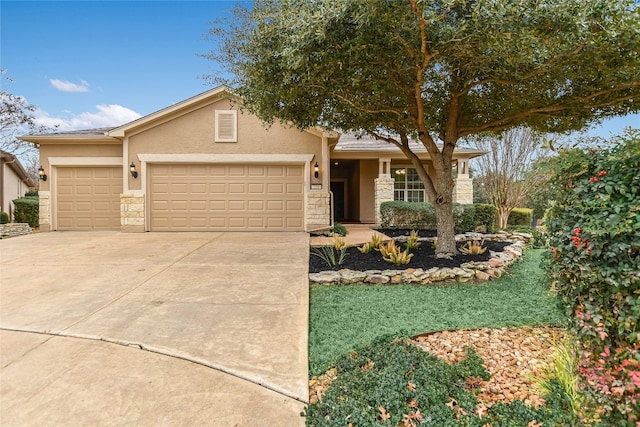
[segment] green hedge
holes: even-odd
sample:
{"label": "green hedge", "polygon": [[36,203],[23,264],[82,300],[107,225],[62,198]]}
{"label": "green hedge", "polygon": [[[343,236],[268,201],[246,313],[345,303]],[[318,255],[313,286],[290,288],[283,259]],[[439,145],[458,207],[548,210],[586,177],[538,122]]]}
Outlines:
{"label": "green hedge", "polygon": [[508,219],[507,224],[510,226],[531,226],[533,219],[533,210],[528,208],[514,208],[511,212]]}
{"label": "green hedge", "polygon": [[14,199],[13,202],[15,206],[14,217],[14,221],[18,223],[27,223],[34,228],[39,226],[39,199],[34,197],[24,197],[22,198]]}
{"label": "green hedge", "polygon": [[9,216],[7,212],[1,211],[0,212],[0,224],[5,224],[9,222]]}
{"label": "green hedge", "polygon": [[475,209],[474,224],[474,229],[478,231],[485,232],[492,232],[495,230],[496,220],[496,214],[497,210],[495,206],[490,204],[474,204]]}
{"label": "green hedge", "polygon": [[[434,208],[431,203],[423,203],[396,201],[382,203],[380,208],[381,216],[381,228],[388,228],[419,229],[432,230],[436,230],[436,216]],[[459,232],[474,231],[479,229],[483,230],[492,231],[495,223],[495,209],[492,205],[454,204],[453,211],[454,217],[455,231]]]}

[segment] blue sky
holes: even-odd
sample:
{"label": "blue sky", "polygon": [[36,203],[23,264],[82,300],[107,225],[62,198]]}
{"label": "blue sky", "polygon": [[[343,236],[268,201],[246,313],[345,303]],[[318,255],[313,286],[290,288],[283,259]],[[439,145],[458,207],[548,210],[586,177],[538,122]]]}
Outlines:
{"label": "blue sky", "polygon": [[[201,76],[212,72],[213,63],[199,56],[214,48],[211,42],[204,39],[214,19],[228,14],[236,1],[209,0],[193,1],[23,1],[0,0],[0,68],[8,70],[2,78],[2,89],[23,97],[39,108],[36,115],[43,124],[58,125],[60,130],[65,130],[118,125],[158,110],[212,88]],[[625,126],[640,127],[640,114],[610,120],[590,132],[604,136],[620,133]]]}
{"label": "blue sky", "polygon": [[211,73],[212,62],[197,55],[206,53],[214,46],[204,38],[213,20],[226,13],[236,3],[231,1],[2,1],[0,5],[1,29],[1,66],[13,82],[2,81],[3,89],[24,97],[39,108],[38,117],[48,123],[60,125],[61,129],[121,124],[212,88],[200,76]]}

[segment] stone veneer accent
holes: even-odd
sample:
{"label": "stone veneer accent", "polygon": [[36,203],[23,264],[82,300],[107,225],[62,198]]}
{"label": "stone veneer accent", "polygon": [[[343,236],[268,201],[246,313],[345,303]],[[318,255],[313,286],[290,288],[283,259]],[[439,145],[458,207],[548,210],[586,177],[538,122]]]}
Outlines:
{"label": "stone veneer accent", "polygon": [[458,176],[455,180],[455,184],[453,192],[453,199],[454,203],[467,204],[473,204],[473,180],[470,178]]}
{"label": "stone veneer accent", "polygon": [[[509,241],[513,243],[505,247],[502,252],[491,252],[491,258],[486,262],[468,262],[456,268],[434,268],[427,270],[410,268],[402,270],[379,270],[357,271],[346,269],[335,271],[324,271],[317,273],[309,273],[310,284],[398,284],[402,283],[415,284],[430,284],[444,282],[468,282],[473,280],[477,282],[486,282],[492,278],[501,277],[505,268],[517,259],[521,257],[524,246],[534,237],[527,233],[499,233],[491,235],[481,235],[477,233],[468,233],[456,236],[456,240],[494,240]],[[406,237],[395,239],[397,240],[406,240]]]}
{"label": "stone veneer accent", "polygon": [[394,201],[394,182],[396,181],[387,174],[383,174],[374,180],[374,187],[375,195],[374,199],[375,207],[375,219],[377,223],[381,222],[380,207],[383,202]]}
{"label": "stone veneer accent", "polygon": [[49,231],[51,226],[50,195],[50,191],[39,191],[38,198],[39,196],[39,225],[40,231]]}
{"label": "stone veneer accent", "polygon": [[32,230],[28,223],[10,223],[6,224],[0,224],[0,239],[2,239],[24,235],[31,234]]}
{"label": "stone veneer accent", "polygon": [[124,232],[145,232],[145,206],[144,195],[139,194],[124,193],[120,195],[121,226],[121,230]]}
{"label": "stone veneer accent", "polygon": [[306,199],[306,222],[307,230],[311,230],[317,228],[330,225],[331,218],[330,209],[330,200],[329,202],[330,194],[327,192],[307,192]]}

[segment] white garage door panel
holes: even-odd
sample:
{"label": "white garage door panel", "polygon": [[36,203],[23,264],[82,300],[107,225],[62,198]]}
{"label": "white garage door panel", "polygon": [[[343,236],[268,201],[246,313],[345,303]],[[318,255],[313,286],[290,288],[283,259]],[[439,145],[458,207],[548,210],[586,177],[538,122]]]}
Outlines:
{"label": "white garage door panel", "polygon": [[304,178],[304,167],[300,165],[150,165],[150,201],[151,231],[195,231],[236,230],[240,231],[289,230],[301,231],[304,227]]}
{"label": "white garage door panel", "polygon": [[122,168],[118,167],[58,167],[56,171],[56,202],[57,230],[97,230],[120,229],[120,194],[122,190]]}

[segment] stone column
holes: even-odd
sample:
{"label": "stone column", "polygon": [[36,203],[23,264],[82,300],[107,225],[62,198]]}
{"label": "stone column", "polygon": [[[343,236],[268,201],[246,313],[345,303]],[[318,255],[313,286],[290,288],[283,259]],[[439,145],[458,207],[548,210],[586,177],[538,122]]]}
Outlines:
{"label": "stone column", "polygon": [[120,195],[121,205],[121,231],[126,232],[145,232],[145,208],[144,195],[141,194],[124,193]]}
{"label": "stone column", "polygon": [[329,198],[330,196],[328,192],[307,192],[306,202],[306,230],[309,231],[329,226],[331,218]]}
{"label": "stone column", "polygon": [[380,207],[383,202],[392,201],[394,200],[394,184],[395,180],[391,176],[390,174],[380,174],[379,177],[374,180],[375,200],[375,208],[376,222],[381,223]]}
{"label": "stone column", "polygon": [[51,222],[50,191],[39,191],[39,230],[43,232],[48,232],[51,228]]}
{"label": "stone column", "polygon": [[455,181],[455,184],[453,192],[453,199],[454,203],[467,204],[473,204],[473,180],[467,175],[458,175]]}

